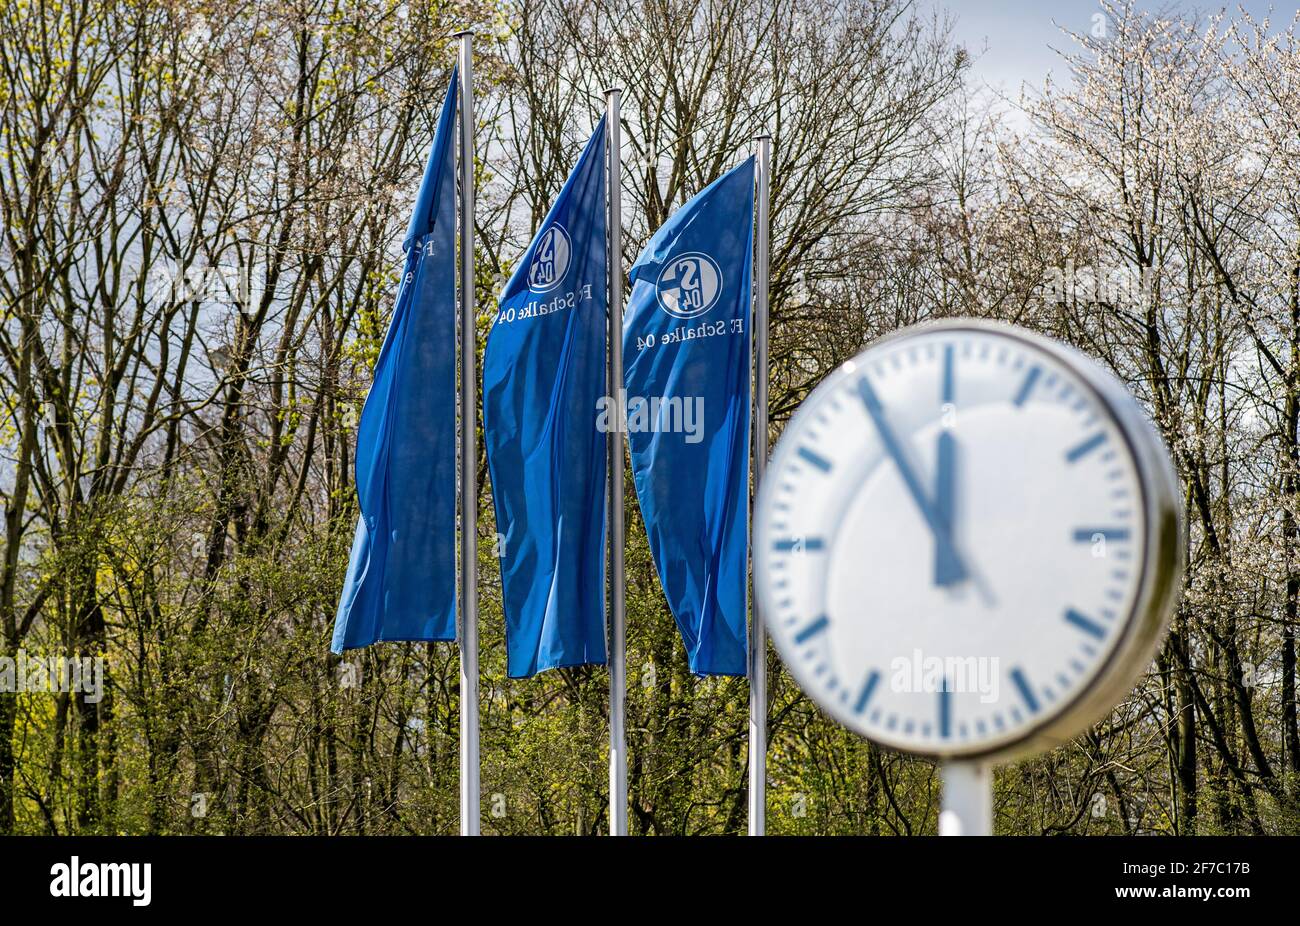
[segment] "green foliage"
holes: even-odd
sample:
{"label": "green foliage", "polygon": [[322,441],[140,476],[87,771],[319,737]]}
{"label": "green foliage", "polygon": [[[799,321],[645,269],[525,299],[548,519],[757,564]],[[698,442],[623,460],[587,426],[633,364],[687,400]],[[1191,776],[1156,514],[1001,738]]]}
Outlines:
{"label": "green foliage", "polygon": [[[1041,99],[1032,141],[1011,137],[962,88],[964,62],[943,33],[889,0],[731,0],[729,17],[678,17],[672,4],[346,0],[309,8],[270,0],[47,4],[0,0],[0,495],[6,512],[0,573],[0,654],[103,656],[106,688],[101,702],[53,692],[0,693],[0,833],[456,833],[458,825],[459,660],[454,644],[383,644],[336,658],[328,648],[357,515],[352,463],[356,423],[393,307],[403,232],[451,63],[451,28],[477,23],[479,132],[476,286],[480,350],[495,313],[495,290],[558,191],[610,85],[624,86],[626,254],[633,254],[667,213],[746,154],[754,131],[775,130],[772,310],[774,433],[818,380],[875,336],[928,318],[962,314],[1009,319],[1076,343],[1109,363],[1145,401],[1178,459],[1192,521],[1188,590],[1167,646],[1134,694],[1079,740],[997,772],[995,821],[999,833],[1300,833],[1300,741],[1295,732],[1300,377],[1295,150],[1276,130],[1300,105],[1296,42],[1249,40],[1235,55],[1218,37],[1121,9],[1111,44],[1081,49],[1076,82]],[[630,827],[637,834],[735,834],[746,830],[748,688],[744,679],[692,677],[629,490],[627,563]],[[479,569],[483,828],[488,834],[607,831],[607,671],[588,666],[508,680],[489,484],[480,458]],[[932,763],[883,751],[826,720],[770,654],[768,831],[781,834],[934,833],[940,784]],[[1138,303],[1043,293],[1066,262],[1141,270],[1152,287]],[[232,264],[249,285],[235,294],[189,293],[186,274]]]}

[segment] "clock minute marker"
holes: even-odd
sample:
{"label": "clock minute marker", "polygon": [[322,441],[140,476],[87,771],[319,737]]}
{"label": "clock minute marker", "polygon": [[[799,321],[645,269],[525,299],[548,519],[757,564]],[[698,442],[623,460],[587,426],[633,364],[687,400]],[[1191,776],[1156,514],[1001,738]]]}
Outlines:
{"label": "clock minute marker", "polygon": [[1041,374],[1041,368],[1036,365],[1031,367],[1025,376],[1019,389],[1013,401],[1013,405],[1017,407],[1022,407],[1027,400],[1036,382]]}
{"label": "clock minute marker", "polygon": [[820,537],[809,537],[805,538],[785,538],[774,541],[773,547],[776,552],[806,552],[819,551],[824,548],[824,540]]}
{"label": "clock minute marker", "polygon": [[854,707],[855,713],[860,714],[865,710],[878,683],[881,675],[880,670],[872,670],[863,684]]}
{"label": "clock minute marker", "polygon": [[830,622],[828,616],[822,615],[813,620],[801,630],[796,633],[794,638],[796,643],[802,645],[825,631],[829,626]]}
{"label": "clock minute marker", "polygon": [[945,738],[949,738],[951,731],[951,694],[947,678],[943,678],[938,696],[938,720],[940,735]]}
{"label": "clock minute marker", "polygon": [[1074,463],[1105,442],[1107,438],[1106,432],[1102,431],[1091,436],[1065,453],[1065,458],[1068,463]]}
{"label": "clock minute marker", "polygon": [[809,448],[805,446],[799,448],[797,453],[800,458],[824,473],[829,473],[832,468],[832,463],[824,457]]}
{"label": "clock minute marker", "polygon": [[1086,528],[1076,528],[1072,534],[1074,542],[1081,543],[1087,543],[1094,542],[1098,536],[1109,541],[1126,541],[1130,539],[1130,532],[1129,528],[1103,527],[1090,527]]}
{"label": "clock minute marker", "polygon": [[1039,708],[1039,703],[1030,686],[1024,671],[1016,666],[1009,674],[1018,692],[1031,712],[1037,712]]}
{"label": "clock minute marker", "polygon": [[945,344],[944,349],[941,394],[941,401],[946,404],[954,402],[955,385],[954,370],[955,353],[953,344]]}
{"label": "clock minute marker", "polygon": [[1085,614],[1081,614],[1072,607],[1066,607],[1065,616],[1066,623],[1073,624],[1089,636],[1094,637],[1099,640],[1106,636],[1106,628]]}

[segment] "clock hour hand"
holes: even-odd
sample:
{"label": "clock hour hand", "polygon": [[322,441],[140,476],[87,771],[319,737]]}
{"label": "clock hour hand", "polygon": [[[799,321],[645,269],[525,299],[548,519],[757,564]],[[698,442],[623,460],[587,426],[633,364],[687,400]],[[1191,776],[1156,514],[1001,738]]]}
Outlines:
{"label": "clock hour hand", "polygon": [[968,574],[964,564],[953,546],[950,527],[940,516],[934,505],[930,502],[915,470],[906,458],[901,445],[885,417],[883,407],[866,377],[862,375],[857,384],[861,399],[879,434],[887,452],[896,465],[913,500],[933,534],[936,546],[936,583],[939,577],[937,568],[939,557],[945,561],[944,584],[963,580]]}
{"label": "clock hour hand", "polygon": [[957,448],[955,439],[951,431],[945,429],[939,434],[936,451],[935,514],[949,540],[948,544],[936,543],[934,563],[934,585],[946,587],[962,580],[965,575],[964,567],[956,555],[951,542],[955,525],[955,468]]}

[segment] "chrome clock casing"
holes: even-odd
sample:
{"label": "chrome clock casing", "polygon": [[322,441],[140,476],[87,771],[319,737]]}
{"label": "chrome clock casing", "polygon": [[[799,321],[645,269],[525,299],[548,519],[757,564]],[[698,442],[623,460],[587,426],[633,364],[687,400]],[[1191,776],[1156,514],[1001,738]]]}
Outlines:
{"label": "chrome clock casing", "polygon": [[[1103,716],[1125,697],[1150,662],[1162,638],[1180,592],[1184,555],[1183,515],[1177,478],[1166,447],[1126,388],[1100,365],[1072,347],[1013,326],[988,321],[955,319],[909,327],[879,340],[819,384],[789,422],[773,454],[755,506],[753,557],[757,600],[773,640],[795,680],[836,721],[890,748],[940,757],[963,758],[1008,757],[1036,751],[1066,742]],[[994,338],[1044,356],[1071,374],[1122,438],[1135,475],[1141,515],[1141,567],[1127,612],[1116,616],[1117,638],[1108,642],[1109,650],[1090,671],[1083,688],[1067,698],[1041,705],[1041,712],[1010,734],[973,735],[922,744],[887,734],[853,710],[851,700],[827,695],[818,672],[800,652],[799,626],[778,619],[790,592],[777,590],[779,557],[773,552],[780,480],[801,447],[801,438],[823,398],[838,391],[871,364],[921,338],[932,341],[937,334],[960,338],[964,333]],[[834,620],[867,620],[871,601],[863,601],[861,615],[831,615]],[[1031,631],[1034,615],[1025,615],[1025,631]],[[916,556],[919,550],[899,550],[898,556]],[[1004,447],[999,452],[1015,453],[1016,447]],[[872,428],[864,412],[863,428]]]}

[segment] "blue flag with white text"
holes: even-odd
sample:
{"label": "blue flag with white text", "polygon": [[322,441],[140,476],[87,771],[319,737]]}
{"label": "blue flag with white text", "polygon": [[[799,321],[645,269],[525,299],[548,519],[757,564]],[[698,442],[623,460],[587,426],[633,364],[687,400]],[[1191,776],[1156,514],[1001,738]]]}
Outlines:
{"label": "blue flag with white text", "polygon": [[747,670],[747,591],[750,389],[750,333],[754,163],[752,157],[695,195],[654,234],[631,270],[632,290],[623,320],[628,439],[636,489],[656,569],[686,647],[691,670],[698,674],[745,675]]}
{"label": "blue flag with white text", "polygon": [[456,410],[455,199],[454,146],[457,76],[453,71],[415,207],[403,244],[407,255],[393,315],[374,370],[373,381],[359,421],[354,469],[360,512],[344,586],[337,611],[332,648],[337,653],[383,640],[455,640]]}
{"label": "blue flag with white text", "polygon": [[605,662],[605,598],[606,436],[597,426],[597,413],[606,390],[606,310],[605,126],[603,118],[502,294],[497,317],[487,341],[483,363],[484,435],[494,498],[510,677],[525,677],[550,668]]}

